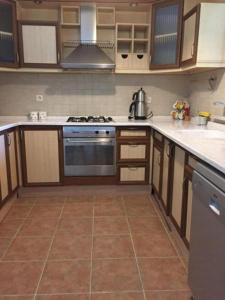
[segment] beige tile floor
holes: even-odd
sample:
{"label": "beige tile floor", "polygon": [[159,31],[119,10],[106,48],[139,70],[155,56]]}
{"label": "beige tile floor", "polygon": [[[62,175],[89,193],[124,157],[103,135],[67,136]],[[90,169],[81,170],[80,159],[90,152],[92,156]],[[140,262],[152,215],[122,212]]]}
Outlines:
{"label": "beige tile floor", "polygon": [[190,300],[190,295],[185,267],[160,218],[153,202],[147,191],[130,192],[127,187],[121,188],[115,192],[112,188],[103,188],[100,193],[96,187],[79,189],[76,193],[58,193],[58,196],[42,192],[38,193],[31,190],[27,193],[23,193],[21,197],[15,201],[0,225],[0,300],[115,300]]}

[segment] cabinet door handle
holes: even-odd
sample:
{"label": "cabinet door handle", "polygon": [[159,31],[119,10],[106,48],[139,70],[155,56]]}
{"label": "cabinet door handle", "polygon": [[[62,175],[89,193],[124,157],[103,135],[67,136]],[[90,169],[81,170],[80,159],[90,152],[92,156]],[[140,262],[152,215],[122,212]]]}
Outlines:
{"label": "cabinet door handle", "polygon": [[158,164],[160,167],[161,163],[161,158],[159,154],[158,156]]}
{"label": "cabinet door handle", "polygon": [[140,145],[136,144],[130,143],[128,145],[131,147],[138,147]]}
{"label": "cabinet door handle", "polygon": [[136,171],[138,168],[137,167],[129,166],[128,165],[128,169],[131,171]]}
{"label": "cabinet door handle", "polygon": [[11,138],[9,134],[7,134],[7,138],[8,146],[12,145],[11,144]]}
{"label": "cabinet door handle", "polygon": [[191,50],[191,55],[193,58],[194,54],[194,50],[195,44],[193,42]]}

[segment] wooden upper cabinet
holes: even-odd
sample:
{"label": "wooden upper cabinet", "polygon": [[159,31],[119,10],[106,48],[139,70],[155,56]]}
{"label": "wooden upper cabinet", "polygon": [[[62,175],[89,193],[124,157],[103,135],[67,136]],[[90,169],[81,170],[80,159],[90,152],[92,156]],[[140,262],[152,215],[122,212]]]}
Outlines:
{"label": "wooden upper cabinet", "polygon": [[20,22],[19,25],[20,47],[20,51],[21,65],[29,67],[53,67],[58,65],[60,57],[58,43],[58,24],[51,22]]}
{"label": "wooden upper cabinet", "polygon": [[178,0],[171,0],[158,3],[153,5],[152,10],[152,21],[151,44],[151,60],[150,69],[160,69],[175,68],[179,67],[180,55],[181,25],[182,27],[182,1]]}
{"label": "wooden upper cabinet", "polygon": [[200,6],[196,6],[195,8],[190,11],[187,15],[185,15],[183,22],[183,37],[182,52],[181,61],[183,65],[188,64],[195,64],[197,59],[197,54],[198,38],[198,34],[200,11]]}
{"label": "wooden upper cabinet", "polygon": [[17,37],[16,14],[16,4],[14,1],[4,0],[0,0],[0,66],[3,67],[14,67],[18,66],[17,43]]}
{"label": "wooden upper cabinet", "polygon": [[181,60],[181,65],[183,66],[194,65],[199,68],[216,68],[225,67],[225,41],[224,37],[225,33],[224,27],[225,29],[225,3],[201,3],[186,14],[183,19],[183,36]]}
{"label": "wooden upper cabinet", "polygon": [[26,129],[22,131],[23,135],[22,147],[23,151],[23,158],[24,162],[23,169],[25,185],[38,185],[55,184],[60,183],[60,166],[59,143],[59,129],[39,130]]}
{"label": "wooden upper cabinet", "polygon": [[7,168],[6,149],[6,145],[5,136],[6,135],[2,134],[0,136],[0,183],[1,201],[2,201],[7,197],[9,193],[8,176]]}

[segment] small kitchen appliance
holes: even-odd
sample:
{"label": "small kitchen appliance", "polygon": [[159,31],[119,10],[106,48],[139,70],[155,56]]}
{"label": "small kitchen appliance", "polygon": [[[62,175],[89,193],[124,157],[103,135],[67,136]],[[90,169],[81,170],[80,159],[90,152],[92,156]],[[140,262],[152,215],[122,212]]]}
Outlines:
{"label": "small kitchen appliance", "polygon": [[129,111],[129,119],[142,120],[144,120],[152,116],[152,111],[147,117],[146,110],[145,92],[142,88],[133,94],[132,100],[133,100],[130,106]]}

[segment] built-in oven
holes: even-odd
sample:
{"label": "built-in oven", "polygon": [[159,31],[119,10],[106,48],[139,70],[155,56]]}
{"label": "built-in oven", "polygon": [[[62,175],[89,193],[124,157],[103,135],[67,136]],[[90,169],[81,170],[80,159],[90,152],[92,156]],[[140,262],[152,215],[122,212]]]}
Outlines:
{"label": "built-in oven", "polygon": [[116,174],[116,150],[115,127],[103,126],[65,126],[63,129],[64,157],[64,176],[112,176]]}

